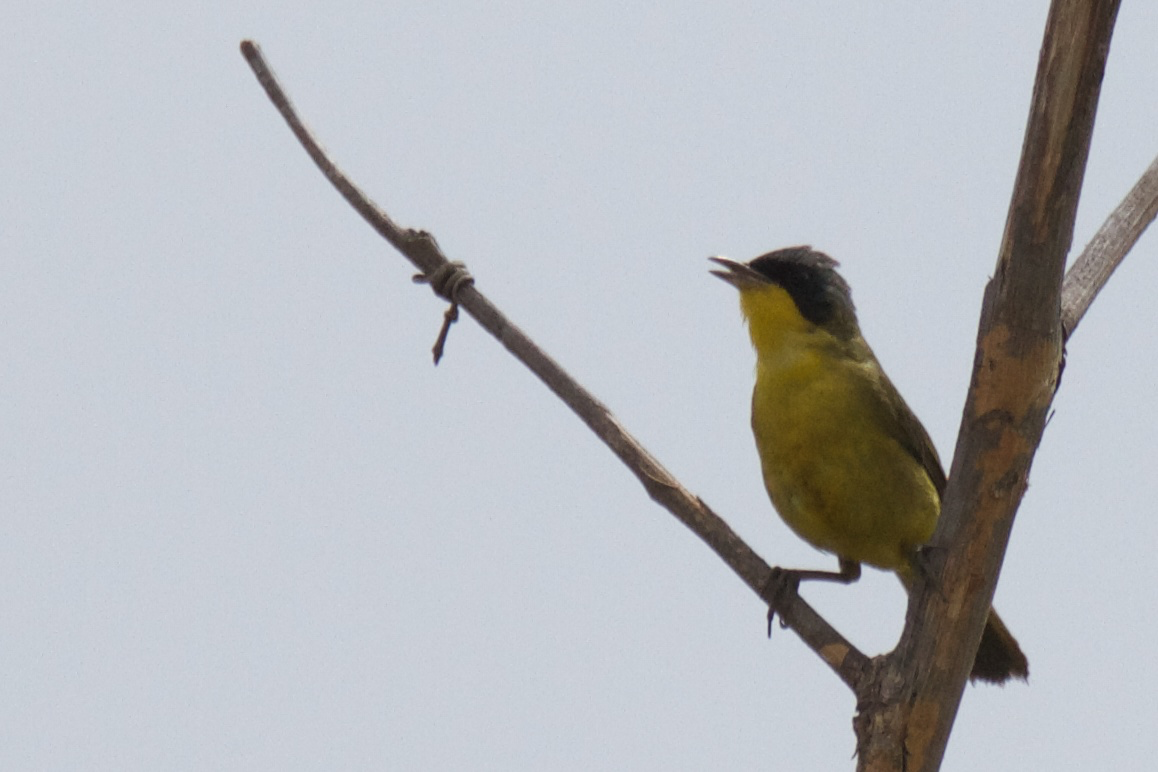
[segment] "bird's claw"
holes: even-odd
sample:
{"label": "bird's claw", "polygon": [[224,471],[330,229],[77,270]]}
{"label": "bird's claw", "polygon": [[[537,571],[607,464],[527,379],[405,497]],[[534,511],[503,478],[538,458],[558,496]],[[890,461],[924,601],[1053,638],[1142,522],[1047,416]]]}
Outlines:
{"label": "bird's claw", "polygon": [[[761,594],[762,598],[768,603],[767,622],[767,636],[771,638],[773,623],[777,615],[777,610],[784,602],[797,594],[801,578],[794,571],[773,566]],[[787,623],[781,614],[780,625],[782,629],[788,627]]]}
{"label": "bird's claw", "polygon": [[944,548],[931,545],[925,545],[918,548],[914,554],[912,562],[914,572],[943,599],[945,598],[939,579],[939,571],[944,560]]}

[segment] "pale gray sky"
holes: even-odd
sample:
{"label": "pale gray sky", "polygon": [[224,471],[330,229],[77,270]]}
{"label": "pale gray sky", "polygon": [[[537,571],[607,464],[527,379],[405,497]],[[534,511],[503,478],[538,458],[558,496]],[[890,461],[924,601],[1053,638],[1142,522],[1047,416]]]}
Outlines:
{"label": "pale gray sky", "polygon": [[[851,695],[790,632],[764,638],[764,608],[704,545],[646,497],[634,479],[540,384],[467,319],[454,329],[441,367],[428,360],[444,306],[324,182],[269,104],[236,49],[243,36],[258,40],[308,121],[352,176],[403,224],[433,231],[451,258],[466,260],[483,291],[597,394],[662,461],[774,564],[826,567],[834,562],[794,538],[767,503],[746,421],[753,362],[732,291],[706,273],[711,253],[745,259],[779,246],[808,242],[842,260],[870,342],[947,457],[951,451],[970,368],[981,292],[994,263],[1021,141],[1047,2],[917,3],[4,3],[0,15],[0,577],[0,768],[7,770],[620,769],[851,769]],[[1155,239],[1142,239],[1072,340],[1064,383],[1013,536],[996,603],[1031,659],[1031,684],[967,690],[944,769],[1148,769],[1158,754],[1158,664],[1149,654],[1158,577],[1153,383],[1158,382]],[[1076,237],[1079,248],[1158,151],[1154,81],[1158,4],[1126,0],[1112,47]],[[874,571],[854,587],[808,587],[804,595],[869,654],[893,647],[905,604],[895,579]]]}

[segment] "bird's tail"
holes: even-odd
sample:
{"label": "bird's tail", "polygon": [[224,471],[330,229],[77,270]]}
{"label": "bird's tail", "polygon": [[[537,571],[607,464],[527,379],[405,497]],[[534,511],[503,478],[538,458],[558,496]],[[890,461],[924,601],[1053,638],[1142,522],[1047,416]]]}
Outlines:
{"label": "bird's tail", "polygon": [[1002,684],[1012,678],[1028,679],[1028,662],[1018,643],[995,611],[991,607],[974,661],[970,679]]}

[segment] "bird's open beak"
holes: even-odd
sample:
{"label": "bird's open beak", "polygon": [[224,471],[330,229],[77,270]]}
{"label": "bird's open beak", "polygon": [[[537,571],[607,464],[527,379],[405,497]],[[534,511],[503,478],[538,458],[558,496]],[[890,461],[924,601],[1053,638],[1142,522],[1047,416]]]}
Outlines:
{"label": "bird's open beak", "polygon": [[709,260],[728,269],[727,271],[713,270],[709,272],[740,290],[750,289],[770,284],[767,278],[746,264],[734,261],[727,258],[717,257],[709,257]]}

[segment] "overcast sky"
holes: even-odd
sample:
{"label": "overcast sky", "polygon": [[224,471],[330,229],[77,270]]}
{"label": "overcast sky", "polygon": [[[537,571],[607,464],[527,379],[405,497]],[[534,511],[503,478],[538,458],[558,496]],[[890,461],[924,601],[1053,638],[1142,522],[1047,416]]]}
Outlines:
{"label": "overcast sky", "polygon": [[[866,336],[947,459],[952,449],[970,369],[981,293],[994,264],[1020,148],[1047,2],[618,3],[4,3],[0,10],[0,767],[5,770],[626,769],[851,769],[853,697],[790,631],[765,638],[762,604],[699,540],[648,499],[636,481],[538,382],[467,318],[452,331],[443,365],[433,368],[429,351],[445,308],[322,179],[267,101],[236,49],[242,37],[257,39],[311,126],[350,174],[402,224],[432,230],[450,257],[467,262],[481,290],[607,404],[673,473],[721,514],[770,562],[798,568],[836,565],[788,532],[768,503],[746,420],[754,361],[731,289],[706,273],[713,253],[744,260],[776,247],[809,243],[841,260]],[[1142,239],[1072,338],[1064,381],[1012,537],[996,603],[1031,660],[1030,684],[967,688],[944,769],[1145,769],[1158,757],[1158,661],[1152,656],[1158,539],[1155,410],[1158,249],[1152,233]],[[1125,0],[1110,55],[1075,239],[1079,249],[1158,152],[1158,102],[1154,88],[1158,3]],[[805,597],[868,654],[893,648],[906,602],[894,578],[871,570],[853,587],[806,587]]]}

